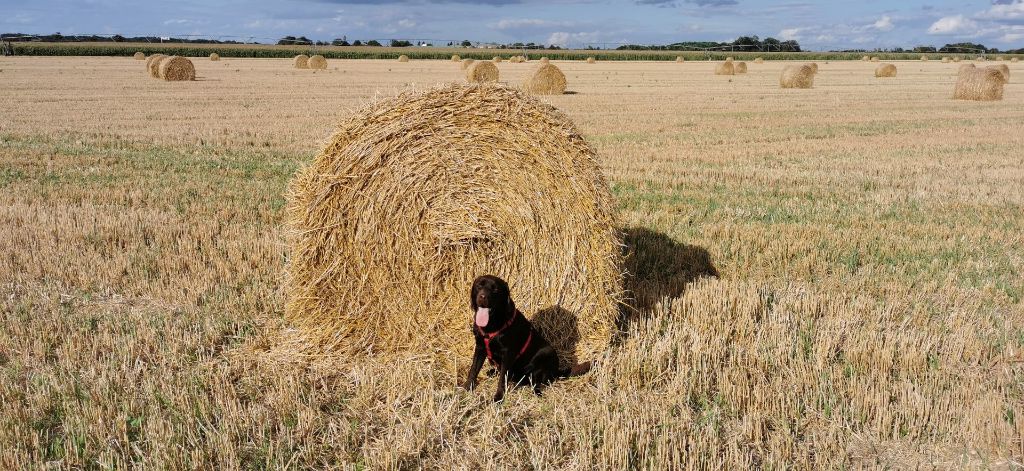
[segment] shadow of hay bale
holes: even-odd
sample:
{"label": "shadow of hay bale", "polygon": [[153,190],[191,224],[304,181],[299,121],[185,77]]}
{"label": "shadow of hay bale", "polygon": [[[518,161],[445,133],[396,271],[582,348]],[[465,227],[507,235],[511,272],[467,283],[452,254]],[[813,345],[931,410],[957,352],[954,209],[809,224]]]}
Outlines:
{"label": "shadow of hay bale", "polygon": [[577,315],[557,305],[539,309],[530,322],[553,347],[557,351],[561,368],[569,368],[576,365],[579,360],[576,353],[576,347],[580,340],[580,334]]}
{"label": "shadow of hay bale", "polygon": [[620,326],[637,316],[648,315],[657,303],[667,298],[675,298],[681,296],[688,284],[702,277],[718,277],[719,273],[706,249],[677,242],[665,234],[645,228],[634,227],[624,229],[622,235],[625,248],[624,259],[625,276],[624,287],[627,294],[627,305]]}

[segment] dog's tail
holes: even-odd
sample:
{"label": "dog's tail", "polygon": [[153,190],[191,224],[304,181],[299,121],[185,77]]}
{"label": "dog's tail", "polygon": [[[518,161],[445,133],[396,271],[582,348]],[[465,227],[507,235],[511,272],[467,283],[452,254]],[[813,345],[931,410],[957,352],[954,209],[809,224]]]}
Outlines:
{"label": "dog's tail", "polygon": [[580,363],[570,368],[563,370],[559,370],[559,378],[566,378],[578,376],[585,374],[591,370],[593,362],[591,360],[586,362]]}

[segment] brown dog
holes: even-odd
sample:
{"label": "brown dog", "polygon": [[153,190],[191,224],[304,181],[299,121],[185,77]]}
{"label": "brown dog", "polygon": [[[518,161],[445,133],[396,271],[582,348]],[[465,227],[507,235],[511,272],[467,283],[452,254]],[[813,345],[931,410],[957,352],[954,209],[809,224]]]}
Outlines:
{"label": "brown dog", "polygon": [[535,393],[540,394],[543,387],[557,378],[563,378],[584,373],[589,369],[589,363],[566,370],[558,370],[559,360],[556,352],[515,306],[507,283],[499,277],[484,274],[473,281],[470,296],[470,305],[474,314],[473,331],[476,343],[472,363],[465,386],[469,390],[475,389],[477,378],[486,358],[495,366],[499,379],[497,392],[494,397],[494,402],[500,402],[504,396],[507,382],[519,383],[528,382],[533,385]]}

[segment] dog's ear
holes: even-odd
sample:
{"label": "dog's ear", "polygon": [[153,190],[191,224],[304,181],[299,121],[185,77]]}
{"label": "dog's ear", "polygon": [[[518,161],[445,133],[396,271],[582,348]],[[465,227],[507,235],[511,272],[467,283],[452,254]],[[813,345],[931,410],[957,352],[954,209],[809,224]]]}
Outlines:
{"label": "dog's ear", "polygon": [[476,302],[478,287],[475,279],[471,286],[470,300],[471,310],[474,312],[476,312],[478,308],[477,301]]}

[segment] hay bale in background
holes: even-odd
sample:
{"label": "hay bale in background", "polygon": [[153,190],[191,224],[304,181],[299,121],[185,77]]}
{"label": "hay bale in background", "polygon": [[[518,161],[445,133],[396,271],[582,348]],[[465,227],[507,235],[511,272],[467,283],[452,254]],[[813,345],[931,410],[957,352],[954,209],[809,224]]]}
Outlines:
{"label": "hay bale in background", "polygon": [[948,63],[950,62],[950,58],[948,57],[942,57],[941,62],[944,63]]}
{"label": "hay bale in background", "polygon": [[403,54],[398,57],[398,61],[401,62],[409,62],[409,58],[408,56]]}
{"label": "hay bale in background", "polygon": [[461,68],[464,70],[468,70],[473,63],[476,62],[472,59],[466,58],[468,59],[463,59],[461,62]]}
{"label": "hay bale in background", "polygon": [[543,95],[560,95],[565,93],[567,84],[565,74],[556,66],[549,63],[542,63],[532,72],[529,78],[524,84],[524,88],[531,93]]}
{"label": "hay bale in background", "polygon": [[967,69],[973,69],[977,67],[972,63],[966,63],[968,64],[963,64],[958,67],[958,73],[962,72]]}
{"label": "hay bale in background", "polygon": [[134,53],[133,58],[136,60],[145,60],[146,58],[145,54],[143,52],[139,51]]}
{"label": "hay bale in background", "polygon": [[586,62],[592,64],[596,62],[596,58],[593,56],[589,56],[586,60]]}
{"label": "hay bale in background", "polygon": [[544,56],[545,57],[541,57],[539,61],[542,64],[547,64],[550,62],[548,57]]}
{"label": "hay bale in background", "polygon": [[1012,57],[1010,61],[1011,63],[1015,63],[1019,62],[1019,58],[1015,57]]}
{"label": "hay bale in background", "polygon": [[725,62],[732,62],[734,61],[733,57],[729,56],[730,57],[726,57]]}
{"label": "hay bale in background", "polygon": [[219,61],[220,59],[220,57],[218,53],[212,53],[209,55],[209,59],[212,61]]}
{"label": "hay bale in background", "polygon": [[920,61],[929,61],[929,57],[927,56],[921,56],[920,59]]}
{"label": "hay bale in background", "polygon": [[677,56],[674,62],[681,63],[685,62],[685,58],[682,56]]}
{"label": "hay bale in background", "polygon": [[[614,219],[615,202],[592,148],[567,117],[557,110],[517,90],[497,85],[449,85],[418,93],[409,92],[368,106],[341,124],[326,147],[288,185],[285,223],[290,247],[285,279],[285,318],[320,348],[355,355],[425,351],[452,367],[451,358],[466,358],[473,351],[473,337],[465,330],[472,316],[466,297],[473,278],[488,272],[508,280],[518,309],[531,319],[563,359],[589,360],[607,349],[616,325],[622,298],[621,255]],[[572,351],[571,338],[580,339]]]}
{"label": "hay bale in background", "polygon": [[293,66],[298,69],[308,69],[308,62],[309,56],[302,54],[293,57]]}
{"label": "hay bale in background", "polygon": [[485,61],[476,61],[466,70],[466,79],[471,83],[480,83],[497,82],[499,75],[499,71],[497,67],[493,62]]}
{"label": "hay bale in background", "polygon": [[758,57],[754,59],[754,63],[760,64],[764,63],[764,59],[760,57]]}
{"label": "hay bale in background", "polygon": [[864,61],[870,61],[870,57],[868,56],[863,56],[861,60]]}
{"label": "hay bale in background", "polygon": [[458,55],[452,55],[450,60],[452,61],[450,62],[457,62],[461,61],[461,57]]}
{"label": "hay bale in background", "polygon": [[997,56],[996,59],[998,61],[1004,61],[1007,59],[1003,56]]}
{"label": "hay bale in background", "polygon": [[190,81],[195,80],[195,69],[193,64],[190,59],[179,56],[172,56],[174,57],[165,58],[160,61],[159,70],[159,77],[166,81]]}
{"label": "hay bale in background", "polygon": [[494,63],[498,63],[502,62],[502,58],[499,56],[495,56],[492,58],[492,62]]}
{"label": "hay bale in background", "polygon": [[1005,64],[999,64],[997,65],[988,66],[987,68],[999,71],[1003,75],[1005,83],[1009,83],[1010,77],[1010,72],[1009,67]]}
{"label": "hay bale in background", "polygon": [[897,69],[895,65],[886,63],[887,64],[882,64],[877,67],[876,68],[874,73],[876,78],[896,77],[897,73]]}
{"label": "hay bale in background", "polygon": [[735,75],[734,63],[730,61],[727,61],[722,63],[717,64],[715,68],[715,75]]}
{"label": "hay bale in background", "polygon": [[877,57],[871,57],[871,62],[878,62],[881,60]]}
{"label": "hay bale in background", "polygon": [[308,69],[322,70],[326,70],[328,65],[326,60],[324,56],[320,55],[312,55],[307,62]]}
{"label": "hay bale in background", "polygon": [[953,62],[961,62],[962,58],[957,56],[953,58]]}
{"label": "hay bale in background", "polygon": [[159,68],[160,66],[160,62],[169,57],[160,53],[155,55],[151,56],[147,62],[147,70],[149,74],[153,78],[160,78]]}
{"label": "hay bale in background", "polygon": [[985,57],[981,56],[979,56],[975,58],[976,63],[977,62],[982,62],[986,61]]}
{"label": "hay bale in background", "polygon": [[804,89],[813,87],[815,73],[813,68],[807,64],[802,65],[787,65],[782,71],[780,78],[780,88],[802,88]]}
{"label": "hay bale in background", "polygon": [[733,62],[734,72],[736,74],[743,74],[747,73],[747,65],[744,61]]}
{"label": "hay bale in background", "polygon": [[1006,81],[1001,71],[991,68],[961,67],[954,91],[953,98],[958,100],[991,101],[1003,100],[1003,87]]}

